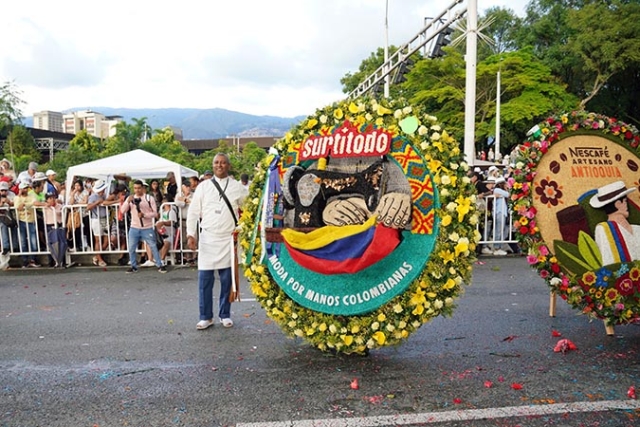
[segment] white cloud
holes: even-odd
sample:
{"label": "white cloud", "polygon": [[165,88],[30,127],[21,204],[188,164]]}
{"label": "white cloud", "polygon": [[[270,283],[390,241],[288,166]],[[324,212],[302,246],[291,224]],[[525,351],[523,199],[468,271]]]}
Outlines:
{"label": "white cloud", "polygon": [[[152,2],[115,0],[105,3],[65,0],[54,2],[43,0],[25,0],[4,5],[3,15],[11,17],[0,29],[0,38],[8,41],[0,54],[0,81],[15,80],[27,104],[23,109],[26,114],[45,109],[61,110],[79,106],[145,108],[177,107],[204,108],[218,107],[254,114],[289,116],[311,113],[317,108],[343,97],[339,80],[347,72],[356,70],[362,60],[384,43],[385,0],[270,0],[239,0],[231,2],[197,0],[178,2],[165,0]],[[416,0],[389,0],[389,44],[401,45],[420,30],[425,16],[432,16],[442,11],[448,2]],[[497,5],[509,7],[522,15],[526,0],[479,0],[479,11]]]}

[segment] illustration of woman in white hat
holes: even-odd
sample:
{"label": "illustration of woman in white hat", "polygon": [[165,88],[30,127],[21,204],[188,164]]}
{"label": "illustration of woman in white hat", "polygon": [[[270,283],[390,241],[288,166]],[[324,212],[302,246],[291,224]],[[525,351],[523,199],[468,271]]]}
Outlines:
{"label": "illustration of woman in white hat", "polygon": [[628,200],[627,196],[635,190],[635,188],[627,188],[623,181],[617,181],[599,188],[596,195],[591,198],[590,204],[593,208],[602,209],[607,215],[607,221],[599,223],[595,229],[595,241],[601,253],[603,266],[621,262],[628,262],[640,259],[640,225],[631,224],[628,220],[629,214]]}

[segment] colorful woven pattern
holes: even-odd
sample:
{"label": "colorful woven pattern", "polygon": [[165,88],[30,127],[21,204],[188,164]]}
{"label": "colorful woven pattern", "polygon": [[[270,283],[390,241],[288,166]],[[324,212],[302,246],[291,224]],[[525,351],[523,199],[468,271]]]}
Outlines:
{"label": "colorful woven pattern", "polygon": [[401,137],[396,137],[393,142],[392,149],[390,155],[402,169],[410,185],[413,203],[412,216],[412,233],[425,234],[432,234],[434,227],[434,216],[435,194],[434,187],[429,170],[422,157],[413,147],[407,138]]}

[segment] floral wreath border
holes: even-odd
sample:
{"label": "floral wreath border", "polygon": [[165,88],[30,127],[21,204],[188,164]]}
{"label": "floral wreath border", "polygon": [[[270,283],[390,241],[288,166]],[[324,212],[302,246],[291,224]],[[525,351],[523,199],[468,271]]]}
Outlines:
{"label": "floral wreath border", "polygon": [[397,134],[401,131],[401,120],[413,116],[418,120],[418,126],[414,134],[407,134],[413,145],[424,156],[439,192],[440,207],[435,210],[440,222],[435,247],[424,268],[405,292],[366,315],[348,316],[331,315],[310,310],[296,303],[279,288],[265,265],[258,263],[261,247],[260,239],[255,239],[255,246],[251,242],[267,172],[275,154],[268,155],[258,166],[240,221],[240,245],[246,251],[253,247],[252,262],[244,270],[252,291],[270,318],[275,321],[288,336],[301,338],[323,351],[363,354],[372,349],[398,344],[425,323],[438,315],[451,316],[455,307],[454,300],[463,293],[463,283],[470,283],[471,267],[475,259],[475,249],[480,236],[476,229],[475,190],[467,174],[470,166],[465,162],[457,141],[444,130],[435,118],[410,105],[404,100],[362,98],[338,102],[318,110],[289,131],[274,147],[282,158],[290,149],[313,134],[326,131],[346,119],[358,126],[369,122]]}
{"label": "floral wreath border", "polygon": [[[636,127],[601,114],[583,111],[574,111],[569,113],[551,116],[531,130],[540,132],[540,138],[532,137],[518,147],[514,175],[509,181],[518,241],[523,249],[528,250],[527,260],[530,266],[536,269],[552,291],[568,302],[574,308],[594,319],[603,319],[607,325],[624,324],[640,319],[640,299],[625,299],[628,295],[624,295],[617,290],[617,285],[628,286],[631,279],[640,296],[640,262],[624,263],[617,271],[610,271],[603,267],[596,272],[589,272],[580,277],[571,278],[562,271],[557,259],[541,235],[536,218],[537,211],[533,204],[534,191],[533,182],[537,174],[536,169],[542,158],[548,151],[551,145],[566,137],[574,135],[598,133],[640,156],[640,133]],[[607,281],[612,278],[616,279],[614,285],[606,289]],[[598,278],[603,279],[602,283],[596,283]]]}

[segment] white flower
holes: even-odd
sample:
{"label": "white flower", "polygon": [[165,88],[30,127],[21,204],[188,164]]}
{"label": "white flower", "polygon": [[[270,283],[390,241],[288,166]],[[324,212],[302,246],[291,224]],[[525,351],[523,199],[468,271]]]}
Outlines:
{"label": "white flower", "polygon": [[431,135],[431,139],[435,141],[439,140],[441,137],[440,133],[436,132],[435,132]]}
{"label": "white flower", "polygon": [[329,327],[329,331],[333,334],[335,334],[337,331],[337,327],[333,324],[332,323]]}
{"label": "white flower", "polygon": [[387,324],[386,329],[387,331],[392,332],[395,330],[395,326],[391,324]]}
{"label": "white flower", "polygon": [[445,188],[440,191],[440,196],[444,198],[449,196],[450,193],[448,189]]}
{"label": "white flower", "polygon": [[524,168],[524,164],[523,162],[519,162],[517,163],[516,164],[516,169],[522,169]]}
{"label": "white flower", "polygon": [[451,202],[447,204],[446,209],[447,211],[451,212],[455,211],[456,207],[457,207],[457,203],[455,202]]}
{"label": "white flower", "polygon": [[412,108],[411,106],[407,106],[403,108],[402,112],[405,114],[410,114],[412,112]]}
{"label": "white flower", "polygon": [[401,118],[403,114],[402,110],[398,109],[394,111],[394,116],[396,119],[400,119]]}
{"label": "white flower", "polygon": [[465,184],[469,184],[471,181],[469,177],[465,176],[462,178],[462,182]]}
{"label": "white flower", "polygon": [[440,133],[441,129],[440,125],[439,125],[435,124],[437,125],[432,125],[430,129],[435,131]]}
{"label": "white flower", "polygon": [[461,163],[461,167],[464,171],[468,171],[469,169],[470,168],[468,163],[464,162]]}
{"label": "white flower", "polygon": [[456,232],[454,232],[449,235],[449,240],[450,240],[457,243],[459,241],[460,237],[458,233]]}
{"label": "white flower", "polygon": [[429,145],[426,141],[422,141],[424,142],[421,142],[420,146],[422,150],[426,150],[429,146]]}
{"label": "white flower", "polygon": [[478,216],[476,215],[472,215],[469,219],[469,223],[472,225],[477,225],[478,223]]}
{"label": "white flower", "polygon": [[448,296],[445,300],[445,305],[448,306],[452,306],[454,302],[453,298],[449,297]]}
{"label": "white flower", "polygon": [[422,125],[418,128],[418,134],[422,136],[426,135],[428,132],[428,128],[426,126]]}
{"label": "white flower", "polygon": [[321,115],[319,119],[322,124],[325,124],[327,121],[327,116],[323,114],[324,115]]}
{"label": "white flower", "polygon": [[371,329],[374,331],[377,331],[378,330],[380,326],[379,322],[373,322],[371,325]]}
{"label": "white flower", "polygon": [[451,170],[457,170],[459,167],[460,166],[456,163],[450,163],[449,167],[450,167]]}
{"label": "white flower", "polygon": [[442,175],[441,178],[441,183],[444,185],[449,185],[451,182],[451,180],[449,176],[447,175]]}
{"label": "white flower", "polygon": [[441,300],[435,300],[433,304],[435,308],[439,310],[440,309],[442,308],[444,304],[443,303]]}
{"label": "white flower", "polygon": [[368,112],[365,116],[365,118],[367,121],[371,121],[373,120],[373,116],[369,113]]}
{"label": "white flower", "polygon": [[562,283],[562,279],[561,279],[557,277],[553,277],[550,281],[550,284],[556,286]]}

